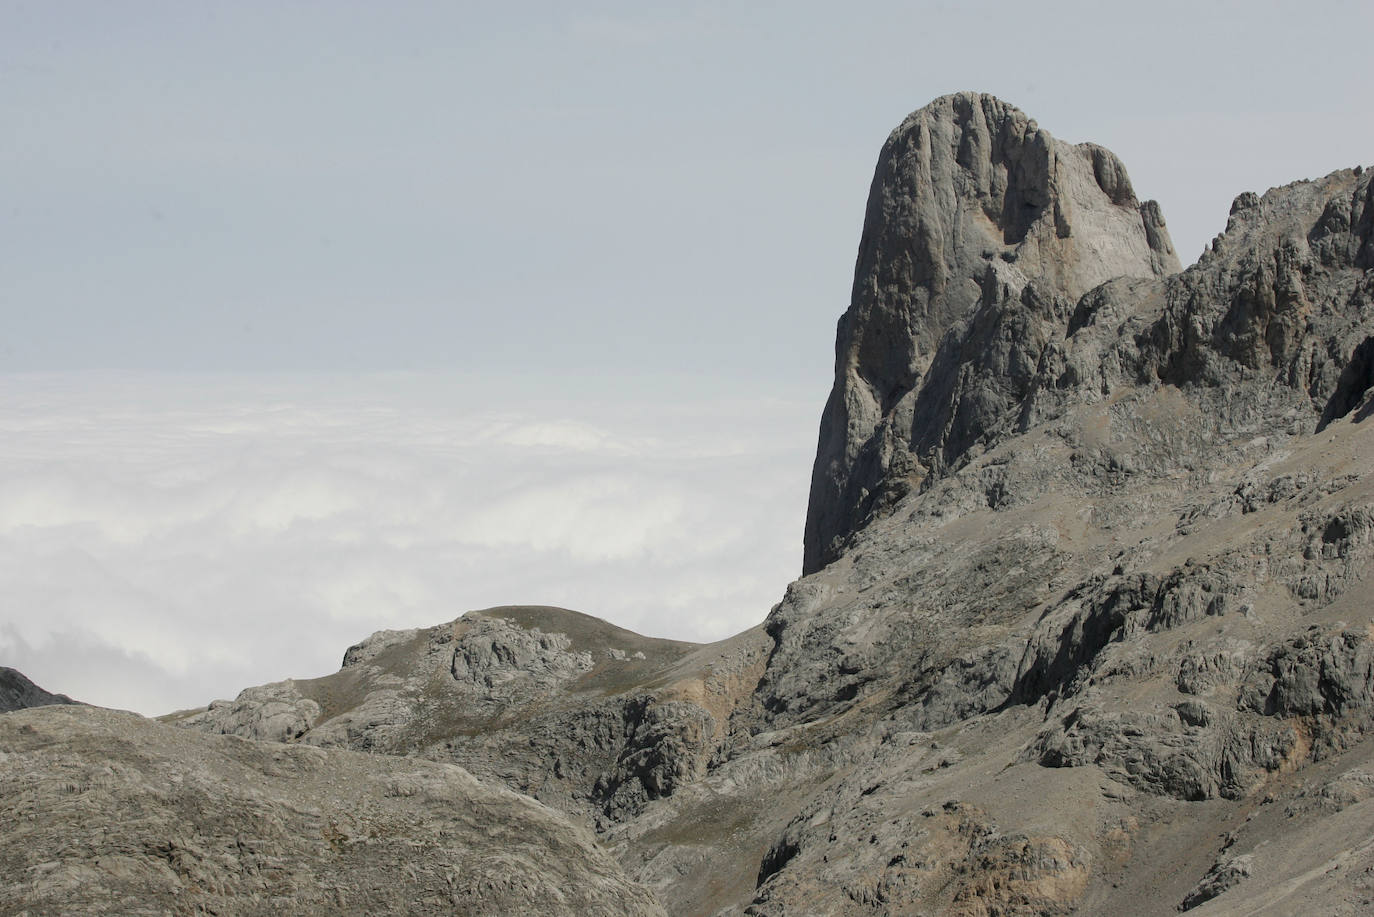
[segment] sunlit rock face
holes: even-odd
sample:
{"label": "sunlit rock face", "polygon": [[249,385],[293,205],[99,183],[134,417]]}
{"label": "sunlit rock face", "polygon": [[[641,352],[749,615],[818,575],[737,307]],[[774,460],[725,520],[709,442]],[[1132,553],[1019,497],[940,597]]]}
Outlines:
{"label": "sunlit rock face", "polygon": [[[1066,308],[1099,283],[1118,277],[1159,277],[1178,271],[1179,265],[1157,204],[1137,200],[1124,166],[1113,153],[1092,143],[1071,145],[1055,139],[1018,109],[991,96],[967,92],[943,97],[907,117],[883,145],[870,191],[850,306],[839,322],[834,385],[822,419],[805,536],[805,573],[833,560],[844,541],[877,508],[934,474],[954,468],[980,439],[1009,425]],[[1023,313],[999,340],[988,340],[990,319],[1008,311]]]}

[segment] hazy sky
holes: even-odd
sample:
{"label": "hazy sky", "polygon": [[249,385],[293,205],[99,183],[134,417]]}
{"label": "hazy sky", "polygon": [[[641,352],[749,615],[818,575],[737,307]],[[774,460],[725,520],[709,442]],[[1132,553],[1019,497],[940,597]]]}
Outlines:
{"label": "hazy sky", "polygon": [[907,113],[946,91],[979,88],[1020,106],[1061,140],[1096,140],[1122,156],[1140,196],[1159,199],[1185,265],[1223,225],[1234,195],[1374,160],[1369,94],[1370,2],[725,3],[84,2],[0,0],[0,167],[7,179],[0,224],[0,654],[50,689],[151,713],[203,702],[257,682],[332,670],[346,645],[381,627],[432,625],[484,604],[539,601],[568,605],[656,635],[712,640],[759,621],[799,569],[806,482],[873,165],[885,136]]}
{"label": "hazy sky", "polygon": [[3,0],[0,4],[0,163],[7,185],[0,235],[0,298],[6,317],[0,368],[386,369],[524,367],[725,372],[807,382],[826,375],[835,318],[845,307],[868,183],[880,143],[905,114],[944,92],[968,88],[990,91],[1021,107],[1061,139],[1100,141],[1124,158],[1141,196],[1159,198],[1186,264],[1223,225],[1235,194],[1374,160],[1374,124],[1367,95],[1374,7],[1368,0],[1287,2],[787,3],[251,2]]}

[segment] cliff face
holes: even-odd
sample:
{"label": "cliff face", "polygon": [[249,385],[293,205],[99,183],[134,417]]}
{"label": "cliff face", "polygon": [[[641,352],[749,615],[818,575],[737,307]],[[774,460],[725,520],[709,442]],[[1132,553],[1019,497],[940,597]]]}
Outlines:
{"label": "cliff face", "polygon": [[459,764],[480,779],[524,792],[591,828],[632,880],[676,915],[1100,915],[1369,913],[1374,905],[1374,418],[1374,187],[1360,168],[1237,198],[1226,228],[1196,265],[1178,272],[1157,206],[1137,203],[1120,161],[1100,147],[1060,145],[1013,108],[984,95],[946,96],[908,118],[887,142],[875,178],[851,306],[839,328],[835,388],[824,412],[807,534],[807,570],[757,628],[708,647],[644,638],[561,608],[496,607],[426,630],[380,633],[349,650],[335,676],[256,687],[177,721],[195,731],[316,747],[363,768],[349,750]]}
{"label": "cliff face", "polygon": [[[814,572],[839,556],[851,535],[913,490],[924,489],[1005,437],[1028,431],[1071,398],[1089,398],[1123,384],[1205,385],[1215,389],[1204,397],[1233,421],[1257,427],[1277,421],[1266,382],[1249,376],[1275,372],[1285,412],[1291,391],[1305,391],[1326,423],[1352,405],[1369,372],[1369,352],[1353,353],[1367,331],[1360,309],[1369,299],[1361,284],[1371,259],[1369,176],[1354,169],[1236,200],[1226,230],[1193,269],[1166,283],[1130,283],[1167,278],[1179,270],[1159,206],[1137,201],[1124,167],[1112,153],[1091,143],[1072,146],[1054,140],[1017,110],[985,95],[962,93],[937,100],[904,120],[883,147],[871,189],[850,307],[839,323],[834,385],[822,418],[805,534],[804,573]],[[1168,304],[1145,340],[1118,340],[1094,318],[1106,306],[1121,320],[1149,311],[1158,297]],[[1113,346],[1116,364],[1099,364],[1090,349]]]}
{"label": "cliff face", "polygon": [[[1179,265],[1157,204],[1137,200],[1123,165],[1112,152],[1093,144],[1070,145],[1056,140],[1019,110],[985,94],[961,93],[939,99],[905,119],[882,148],[870,192],[850,306],[838,324],[834,385],[823,415],[806,525],[804,573],[814,572],[836,557],[845,541],[871,514],[927,480],[958,466],[970,450],[1008,430],[1053,329],[1042,327],[1055,311],[1106,280],[1118,277],[1159,277],[1178,271]],[[989,340],[989,320],[1003,312],[1018,313],[1018,327],[1004,330],[1001,340]]]}

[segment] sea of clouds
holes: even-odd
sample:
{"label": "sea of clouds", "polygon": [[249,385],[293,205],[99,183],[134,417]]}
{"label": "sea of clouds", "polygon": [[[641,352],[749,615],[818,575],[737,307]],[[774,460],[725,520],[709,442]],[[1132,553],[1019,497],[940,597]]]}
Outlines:
{"label": "sea of clouds", "polygon": [[699,641],[721,639],[759,622],[799,570],[801,533],[819,402],[737,384],[678,379],[592,380],[428,374],[297,376],[108,373],[0,376],[0,582],[0,664],[16,667],[44,687],[93,703],[157,714],[204,704],[254,684],[335,671],[345,648],[378,629],[433,625],[471,610],[503,604],[552,604],[576,609],[648,635]]}

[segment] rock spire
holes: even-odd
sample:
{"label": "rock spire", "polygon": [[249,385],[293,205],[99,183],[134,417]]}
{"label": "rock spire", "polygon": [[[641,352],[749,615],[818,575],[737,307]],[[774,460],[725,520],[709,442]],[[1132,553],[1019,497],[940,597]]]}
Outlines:
{"label": "rock spire", "polygon": [[[1052,310],[1111,278],[1164,276],[1180,269],[1158,205],[1138,201],[1123,164],[1113,153],[1093,143],[1071,145],[1055,139],[1018,109],[987,94],[965,92],[942,97],[904,119],[883,145],[870,190],[850,305],[838,324],[834,385],[822,418],[805,535],[804,572],[813,572],[834,558],[844,542],[882,503],[893,501],[929,475],[943,473],[1007,418],[1003,415],[1033,371],[1039,345],[1036,313]],[[970,378],[955,365],[932,367],[942,345],[957,359],[963,339],[979,333],[979,316],[1026,304],[1020,339],[1008,339],[995,355],[994,378]]]}

